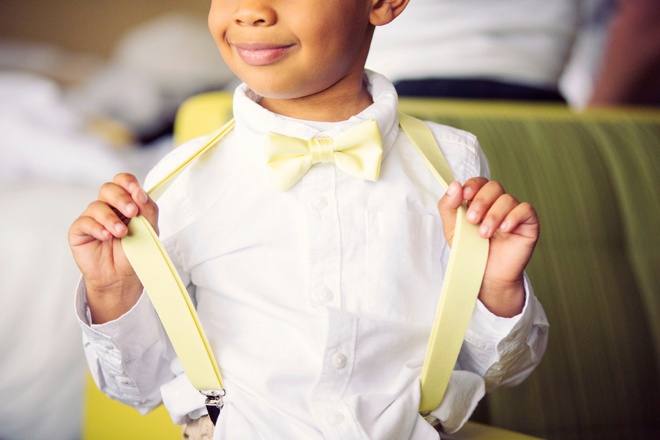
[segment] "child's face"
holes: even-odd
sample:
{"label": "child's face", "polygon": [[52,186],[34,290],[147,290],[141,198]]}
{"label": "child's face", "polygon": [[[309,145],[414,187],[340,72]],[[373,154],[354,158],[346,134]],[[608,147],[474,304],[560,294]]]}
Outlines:
{"label": "child's face", "polygon": [[291,99],[310,96],[337,86],[346,81],[361,81],[364,66],[374,28],[370,21],[373,0],[213,0],[209,16],[209,27],[224,59],[230,68],[259,95],[273,99]]}

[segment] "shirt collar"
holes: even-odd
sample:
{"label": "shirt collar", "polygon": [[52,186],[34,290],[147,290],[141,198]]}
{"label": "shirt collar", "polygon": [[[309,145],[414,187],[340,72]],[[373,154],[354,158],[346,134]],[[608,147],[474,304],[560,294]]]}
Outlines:
{"label": "shirt collar", "polygon": [[241,84],[234,93],[234,117],[236,121],[236,130],[249,135],[261,137],[272,131],[289,136],[293,136],[304,139],[309,139],[320,135],[332,137],[362,122],[372,119],[376,121],[380,131],[383,144],[383,159],[389,153],[396,139],[398,132],[397,94],[391,82],[383,76],[374,72],[365,70],[365,79],[369,91],[372,96],[374,103],[358,114],[353,116],[347,120],[338,122],[319,122],[302,120],[286,117],[269,111],[258,104],[260,97],[250,90],[246,84]]}

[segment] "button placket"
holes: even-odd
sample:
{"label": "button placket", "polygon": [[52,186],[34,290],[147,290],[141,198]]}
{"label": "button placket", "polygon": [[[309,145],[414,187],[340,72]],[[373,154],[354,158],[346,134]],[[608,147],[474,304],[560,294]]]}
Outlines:
{"label": "button placket", "polygon": [[313,394],[317,401],[328,403],[328,398],[339,400],[350,379],[352,371],[352,365],[357,334],[357,321],[355,317],[340,310],[328,309],[328,327],[324,344],[323,365],[320,378],[316,385]]}
{"label": "button placket", "polygon": [[335,170],[333,164],[316,164],[307,174],[304,178],[304,188],[309,241],[308,292],[311,304],[316,307],[322,306],[336,308],[341,307],[341,296],[339,290],[340,281],[341,243],[341,238],[339,234],[339,220],[335,195]]}
{"label": "button placket", "polygon": [[356,338],[357,324],[355,316],[342,312],[341,273],[341,235],[335,190],[336,171],[333,165],[325,166],[314,166],[305,178],[305,191],[308,226],[309,248],[309,294],[313,305],[326,307],[327,326],[324,330],[325,336],[323,343],[322,366],[317,383],[312,391],[313,411],[327,438],[355,438],[355,426],[349,410],[341,399],[345,389],[351,377],[353,352]]}

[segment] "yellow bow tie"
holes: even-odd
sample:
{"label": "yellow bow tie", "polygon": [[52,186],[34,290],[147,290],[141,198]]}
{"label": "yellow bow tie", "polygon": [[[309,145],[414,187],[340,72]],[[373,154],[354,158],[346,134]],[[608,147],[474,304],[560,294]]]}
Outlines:
{"label": "yellow bow tie", "polygon": [[267,163],[278,190],[283,191],[294,185],[314,164],[331,162],[348,174],[367,180],[376,181],[379,174],[382,155],[382,144],[379,130],[377,124],[374,120],[369,120],[347,130],[334,138],[322,137],[305,140],[270,132],[266,148]]}

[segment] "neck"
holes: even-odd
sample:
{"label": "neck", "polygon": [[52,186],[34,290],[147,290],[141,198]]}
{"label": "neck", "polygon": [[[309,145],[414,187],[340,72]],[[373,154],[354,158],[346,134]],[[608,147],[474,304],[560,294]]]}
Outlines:
{"label": "neck", "polygon": [[298,119],[325,122],[337,122],[346,120],[367,108],[373,101],[362,78],[362,71],[360,75],[347,76],[323,91],[303,97],[284,99],[261,97],[260,105],[272,112],[285,116]]}

